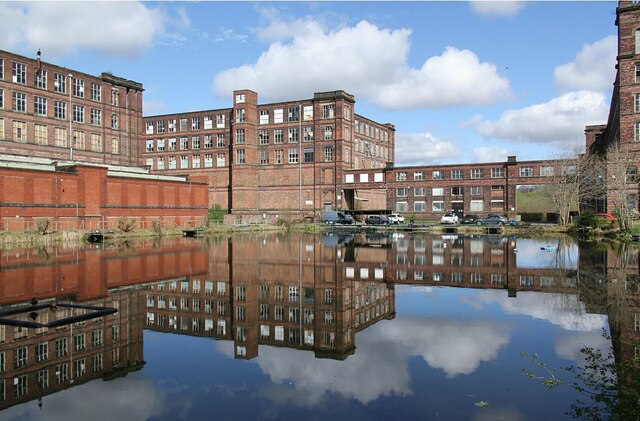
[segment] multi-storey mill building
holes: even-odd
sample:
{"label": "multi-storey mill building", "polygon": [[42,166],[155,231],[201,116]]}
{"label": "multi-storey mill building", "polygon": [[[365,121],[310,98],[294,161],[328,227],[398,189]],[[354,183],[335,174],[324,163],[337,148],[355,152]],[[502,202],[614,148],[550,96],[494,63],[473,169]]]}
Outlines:
{"label": "multi-storey mill building", "polygon": [[[285,215],[291,212],[311,217],[319,210],[327,208],[354,208],[354,197],[346,197],[343,188],[344,172],[351,169],[368,168],[383,168],[394,161],[394,125],[377,123],[356,114],[354,97],[343,91],[316,93],[311,99],[258,105],[258,93],[248,90],[234,91],[232,108],[146,117],[145,163],[156,173],[188,174],[194,179],[201,177],[209,183],[209,200],[211,205],[217,204],[234,214],[263,216]],[[371,201],[374,208],[385,209],[385,191],[372,192],[366,191],[361,199]]]}
{"label": "multi-storey mill building", "polygon": [[142,99],[143,87],[140,83],[106,73],[96,76],[41,61],[0,50],[0,154],[23,155],[60,160],[72,160],[98,164],[137,166],[142,164],[141,150],[143,143]]}

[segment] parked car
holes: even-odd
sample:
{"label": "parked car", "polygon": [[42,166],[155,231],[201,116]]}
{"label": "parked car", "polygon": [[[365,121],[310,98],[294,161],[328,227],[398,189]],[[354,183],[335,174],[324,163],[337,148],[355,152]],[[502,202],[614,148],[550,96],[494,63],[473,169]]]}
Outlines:
{"label": "parked car", "polygon": [[509,220],[505,217],[500,215],[495,214],[491,214],[486,217],[487,218],[477,219],[475,223],[475,224],[479,226],[486,225],[501,225],[501,226],[509,224]]}
{"label": "parked car", "polygon": [[442,216],[440,222],[442,224],[457,224],[459,221],[458,215],[454,213],[447,213]]}
{"label": "parked car", "polygon": [[391,224],[400,224],[405,223],[405,219],[402,215],[394,213],[389,215],[388,218]]}
{"label": "parked car", "polygon": [[594,217],[598,218],[602,218],[607,219],[614,222],[615,218],[612,214],[608,213],[596,213],[595,212]]}
{"label": "parked car", "polygon": [[365,222],[368,225],[389,225],[390,223],[389,219],[387,217],[380,215],[370,215],[366,217]]}
{"label": "parked car", "polygon": [[475,214],[468,214],[464,216],[461,221],[462,224],[474,224],[477,219],[479,219],[477,215]]}
{"label": "parked car", "polygon": [[354,219],[351,216],[339,211],[323,211],[322,214],[322,222],[326,224],[347,224],[349,225],[354,223]]}

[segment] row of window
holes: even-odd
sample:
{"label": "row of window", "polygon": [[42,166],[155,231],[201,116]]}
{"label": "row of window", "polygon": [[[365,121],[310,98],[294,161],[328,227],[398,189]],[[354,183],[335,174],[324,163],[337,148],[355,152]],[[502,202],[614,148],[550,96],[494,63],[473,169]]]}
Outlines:
{"label": "row of window", "polygon": [[354,129],[355,133],[369,137],[373,139],[378,140],[385,142],[388,142],[388,132],[384,130],[379,129],[378,127],[370,126],[368,123],[360,122],[358,120],[354,120]]}
{"label": "row of window", "polygon": [[[50,137],[49,126],[40,124],[34,124],[33,127],[34,132],[33,137],[35,144],[42,145],[49,145],[66,148],[69,147],[69,133],[68,128],[54,127],[53,138],[53,143],[50,142]],[[85,132],[80,130],[73,130],[73,147],[77,149],[88,150],[95,152],[104,152],[104,147],[102,134],[96,133],[90,133],[88,140]],[[27,122],[19,121],[13,121],[11,137],[6,136],[5,131],[5,120],[0,118],[0,139],[5,139],[9,138],[17,142],[26,143],[30,137]],[[111,140],[111,148],[110,153],[115,154],[120,154],[120,142],[119,138],[113,137]]]}
{"label": "row of window", "polygon": [[[178,157],[174,156],[149,158],[146,159],[146,165],[157,170],[172,169],[204,168],[223,167],[226,165],[226,153],[211,154],[197,155],[182,155]],[[263,150],[259,151],[259,157],[260,165],[277,164],[284,164],[286,162],[290,164],[294,164],[299,163],[300,156],[298,148],[291,148],[287,150],[282,149],[271,151]],[[302,162],[307,163],[315,162],[314,148],[303,148],[302,153]],[[244,149],[235,149],[235,164],[246,164],[246,153]],[[332,162],[334,158],[334,151],[332,147],[325,147],[323,150],[323,158],[324,162]],[[273,160],[269,160],[271,155]]]}
{"label": "row of window", "polygon": [[[544,177],[550,177],[555,175],[556,171],[556,167],[552,166],[540,166],[538,175]],[[470,179],[483,179],[485,176],[485,168],[473,168],[468,170]],[[524,166],[519,169],[519,177],[532,177],[536,176],[535,171],[535,167],[531,166]],[[461,169],[452,169],[449,174],[451,180],[460,180],[465,178],[465,170]],[[505,178],[505,168],[491,168],[490,178]],[[431,180],[445,180],[445,170],[431,170]],[[565,165],[561,167],[562,175],[575,174],[576,169],[575,165]],[[413,181],[419,181],[426,180],[426,172],[422,171],[415,171],[413,174]],[[408,173],[402,171],[396,173],[396,181],[408,181]]]}
{"label": "row of window", "polygon": [[[465,211],[474,212],[481,212],[485,211],[485,204],[483,200],[471,200],[469,203],[469,208]],[[431,212],[436,212],[440,213],[452,208],[451,203],[447,209],[445,206],[445,201],[441,200],[435,200],[431,202]],[[413,201],[413,212],[429,212],[429,203],[426,201],[418,201]],[[501,199],[490,200],[490,211],[500,212],[503,211],[504,203],[505,202]],[[409,212],[409,203],[407,202],[401,201],[396,203],[395,210],[398,212]]]}
{"label": "row of window", "polygon": [[[28,97],[26,93],[14,91],[12,94],[12,111],[24,113],[28,113]],[[33,95],[33,114],[47,117],[49,113],[49,100],[45,97]],[[61,120],[68,120],[67,114],[68,104],[66,101],[58,100],[53,100],[53,118]],[[103,123],[102,110],[94,108],[89,108],[89,122],[92,126],[101,127]],[[73,104],[73,121],[77,123],[85,124],[85,106],[77,104]],[[119,115],[116,113],[111,113],[111,128],[115,130],[119,129]],[[5,97],[4,90],[0,88],[0,109],[5,108]]]}
{"label": "row of window", "polygon": [[[468,189],[471,196],[481,196],[483,193],[483,186],[469,186]],[[450,196],[460,196],[464,194],[464,187],[460,186],[450,187]],[[428,189],[427,187],[415,187],[413,190],[413,196],[426,196]],[[445,187],[433,187],[431,190],[432,196],[437,197],[444,196],[445,192]],[[410,189],[408,188],[396,188],[396,197],[407,197]],[[491,193],[494,194],[498,193],[502,194],[504,187],[503,185],[495,185],[491,187]]]}
{"label": "row of window", "polygon": [[[67,94],[67,80],[71,85],[72,95],[78,98],[85,98],[85,81],[74,76],[54,72],[53,77],[53,91],[62,94]],[[21,85],[27,85],[28,75],[28,66],[23,63],[12,61],[11,65],[12,73],[12,82]],[[34,70],[33,75],[33,86],[40,89],[48,90],[48,70],[39,68]],[[102,102],[102,87],[100,83],[90,82],[90,99],[98,102]],[[111,90],[111,104],[115,106],[119,106],[119,92],[116,88]],[[4,59],[0,58],[0,80],[4,80]]]}

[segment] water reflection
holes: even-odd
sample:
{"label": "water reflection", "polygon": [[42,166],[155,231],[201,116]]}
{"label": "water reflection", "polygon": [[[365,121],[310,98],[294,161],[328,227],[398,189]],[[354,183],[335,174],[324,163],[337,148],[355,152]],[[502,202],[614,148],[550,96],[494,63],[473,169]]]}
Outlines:
{"label": "water reflection", "polygon": [[[637,356],[640,325],[637,296],[638,250],[627,247],[609,249],[577,244],[567,240],[531,239],[485,236],[328,233],[320,236],[305,234],[261,234],[209,239],[185,239],[131,243],[118,246],[0,251],[0,303],[3,309],[24,304],[34,298],[44,303],[73,302],[118,308],[117,314],[53,329],[25,329],[0,325],[0,410],[98,379],[109,379],[141,369],[145,362],[143,347],[144,330],[160,335],[168,333],[218,340],[217,349],[237,360],[253,360],[271,382],[260,389],[260,396],[278,405],[316,407],[336,395],[367,405],[383,397],[408,397],[417,393],[412,365],[416,358],[449,380],[474,374],[486,363],[498,361],[527,329],[529,346],[547,335],[549,328],[535,325],[539,320],[556,327],[552,347],[557,357],[580,362],[580,349],[586,343],[606,348],[607,343],[598,343],[599,331],[608,324],[619,361]],[[139,412],[140,418],[159,416],[163,393],[152,391],[147,379],[135,378],[141,406],[150,410]],[[132,395],[120,396],[107,385],[91,384],[82,394],[108,393],[126,406]],[[409,311],[397,316],[396,302],[406,301]],[[491,408],[498,413],[509,413],[510,408]],[[37,318],[62,317],[42,312]]]}

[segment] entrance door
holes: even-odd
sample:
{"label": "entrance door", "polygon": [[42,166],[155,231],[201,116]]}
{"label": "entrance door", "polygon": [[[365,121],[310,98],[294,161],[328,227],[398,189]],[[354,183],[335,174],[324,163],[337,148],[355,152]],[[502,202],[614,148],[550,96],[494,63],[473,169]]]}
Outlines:
{"label": "entrance door", "polygon": [[453,202],[452,205],[452,211],[460,217],[462,217],[464,213],[464,203],[462,202]]}

